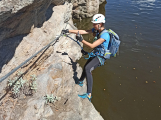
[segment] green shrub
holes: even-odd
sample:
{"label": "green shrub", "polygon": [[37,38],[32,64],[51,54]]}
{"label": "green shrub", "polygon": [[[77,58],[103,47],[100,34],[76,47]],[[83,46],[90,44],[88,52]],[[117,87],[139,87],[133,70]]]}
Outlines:
{"label": "green shrub", "polygon": [[45,99],[46,104],[49,103],[55,103],[55,102],[60,100],[62,98],[55,96],[54,98],[53,94],[49,95],[48,94],[44,97]]}

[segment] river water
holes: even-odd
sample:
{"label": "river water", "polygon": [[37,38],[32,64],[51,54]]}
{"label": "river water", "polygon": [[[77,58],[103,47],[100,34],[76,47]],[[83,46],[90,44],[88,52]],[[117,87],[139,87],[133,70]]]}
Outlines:
{"label": "river water", "polygon": [[[106,29],[111,29],[115,31],[120,37],[121,43],[119,53],[116,58],[112,58],[109,60],[107,60],[105,65],[97,68],[92,72],[94,81],[92,97],[92,102],[97,110],[98,110],[105,120],[161,120],[161,0],[108,0],[107,3],[101,4],[99,13],[106,15]],[[91,18],[87,18],[82,20],[81,22],[76,21],[78,29],[88,29],[92,28]],[[92,35],[84,35],[84,39],[92,43]],[[78,61],[82,67],[86,61],[82,58]],[[84,49],[89,51],[91,50],[84,46]]]}

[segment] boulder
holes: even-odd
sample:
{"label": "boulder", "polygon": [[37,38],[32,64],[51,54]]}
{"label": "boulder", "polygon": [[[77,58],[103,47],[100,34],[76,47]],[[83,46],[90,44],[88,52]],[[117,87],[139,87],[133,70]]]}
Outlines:
{"label": "boulder", "polygon": [[104,2],[106,1],[104,0],[75,0],[71,1],[73,2],[73,18],[80,19],[81,17],[81,19],[83,18],[92,17],[93,15],[98,13],[99,11],[99,5],[103,3]]}

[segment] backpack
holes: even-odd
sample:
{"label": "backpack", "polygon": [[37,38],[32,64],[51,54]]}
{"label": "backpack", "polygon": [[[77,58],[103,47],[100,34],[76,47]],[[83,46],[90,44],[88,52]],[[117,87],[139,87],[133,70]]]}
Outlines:
{"label": "backpack", "polygon": [[102,34],[106,32],[108,32],[110,36],[110,40],[109,43],[108,48],[109,49],[105,50],[104,57],[106,59],[110,59],[110,56],[116,57],[116,53],[118,52],[121,41],[120,42],[119,37],[113,30],[109,29],[110,30],[106,30],[102,31],[101,35]]}
{"label": "backpack", "polygon": [[110,50],[111,56],[116,57],[116,53],[119,51],[119,47],[121,42],[119,39],[119,37],[113,30],[109,29],[108,32],[110,35],[110,40],[108,48]]}
{"label": "backpack", "polygon": [[96,47],[95,50],[94,48],[92,52],[88,53],[89,57],[87,58],[83,57],[86,59],[89,59],[91,57],[97,56],[97,58],[98,58],[100,62],[100,66],[104,65],[104,63],[106,59],[110,59],[111,55],[112,56],[116,57],[116,53],[118,52],[121,40],[120,42],[119,37],[114,31],[110,30],[112,29],[106,30],[106,29],[102,31],[99,35],[94,38],[94,41],[100,38],[101,35],[106,32],[109,33],[110,37],[110,39],[107,49],[105,48],[103,44],[101,44],[101,47],[103,48],[100,48]]}

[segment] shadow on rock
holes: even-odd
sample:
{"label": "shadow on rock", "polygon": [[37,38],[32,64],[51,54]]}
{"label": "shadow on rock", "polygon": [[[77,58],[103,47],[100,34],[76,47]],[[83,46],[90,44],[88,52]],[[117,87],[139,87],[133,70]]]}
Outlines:
{"label": "shadow on rock", "polygon": [[3,66],[3,65],[7,64],[13,57],[15,53],[15,51],[17,47],[20,43],[22,41],[23,37],[27,36],[25,35],[21,35],[11,38],[1,41],[0,42],[0,74]]}
{"label": "shadow on rock", "polygon": [[[48,20],[49,20],[52,15],[53,11],[52,8],[55,6],[49,2],[44,5],[47,7],[42,7],[40,3],[36,6],[38,6],[38,8],[34,7],[33,8],[34,4],[28,5],[30,6],[25,7],[17,12],[18,13],[12,14],[10,13],[4,21],[0,21],[0,73],[1,73],[3,65],[7,64],[13,57],[15,53],[16,48],[27,34],[29,34],[32,26],[34,25],[34,27],[42,27],[43,23]],[[35,14],[37,13],[42,13],[40,14]],[[0,16],[0,18],[2,17],[4,16]],[[36,15],[38,16],[35,16]]]}
{"label": "shadow on rock", "polygon": [[31,33],[29,32],[35,27],[39,28],[43,26],[43,23],[51,18],[53,12],[52,8],[55,6],[52,4],[51,5],[51,0],[45,0],[47,1],[34,2],[31,4],[21,9],[15,13],[11,13],[11,12],[4,11],[4,13],[0,15],[0,41],[2,41],[2,40],[17,36],[18,35]]}
{"label": "shadow on rock", "polygon": [[52,8],[53,10],[54,4],[51,4],[48,8],[45,15],[46,19],[47,22],[51,17],[53,12]]}
{"label": "shadow on rock", "polygon": [[[25,76],[28,72],[34,70],[32,69],[37,69],[37,65],[38,66],[47,59],[50,55],[49,53],[48,55],[44,53],[49,49],[50,46],[47,46],[49,47],[45,48],[45,50],[36,58],[32,64],[29,64],[24,67],[27,67],[28,65],[28,69],[25,70],[21,76],[17,78],[13,84],[13,85],[6,89],[6,93],[0,97],[0,102],[9,92],[9,90],[10,92],[16,82],[23,76]],[[27,96],[32,96],[33,95],[32,92],[29,91],[28,93],[26,92],[24,93],[26,97]],[[12,57],[13,56],[15,51],[13,51],[13,52],[11,55],[11,59]],[[10,52],[11,51],[13,50],[8,50],[8,55]],[[15,97],[15,98],[19,96],[12,96],[10,97]],[[0,56],[1,54],[1,47],[0,49]],[[56,40],[54,44],[53,42],[53,45],[57,42]],[[16,38],[18,39],[16,40],[22,40],[20,39]],[[22,36],[20,37],[19,35],[20,38],[24,36]],[[8,44],[7,47],[8,49]],[[2,47],[4,47],[3,45]],[[12,39],[13,41],[13,38]],[[3,52],[2,53],[3,55]],[[25,89],[24,90],[25,92]]]}
{"label": "shadow on rock", "polygon": [[[79,79],[77,75],[78,75],[77,70],[76,72],[77,68],[77,62],[75,62],[69,57],[68,53],[64,52],[64,53],[61,54],[64,55],[68,55],[68,56],[71,61],[71,63],[67,63],[67,64],[72,65],[73,71],[73,78],[75,81],[75,83],[77,83]],[[59,53],[62,53],[60,52],[56,51]]]}

